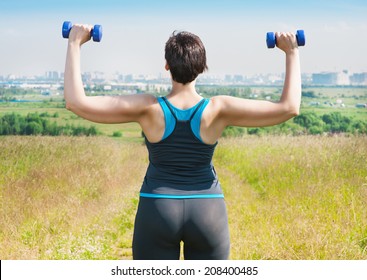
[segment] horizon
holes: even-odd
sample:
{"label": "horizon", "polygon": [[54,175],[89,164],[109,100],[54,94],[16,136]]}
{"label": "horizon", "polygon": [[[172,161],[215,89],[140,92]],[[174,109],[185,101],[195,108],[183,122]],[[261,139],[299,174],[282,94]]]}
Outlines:
{"label": "horizon", "polygon": [[[97,72],[81,72],[83,82],[85,86],[90,85],[94,86],[98,85],[102,85],[110,87],[114,87],[124,85],[158,85],[163,84],[167,85],[171,84],[171,78],[163,76],[159,73],[158,75],[128,74],[116,73],[112,74],[108,74],[99,71]],[[198,86],[206,85],[215,86],[228,86],[232,85],[241,86],[282,86],[284,82],[284,77],[285,73],[262,73],[248,76],[233,74],[220,75],[206,74],[199,75],[197,82]],[[357,73],[353,73],[346,70],[340,72],[302,73],[302,85],[306,87],[312,86],[351,87],[363,87],[367,86],[367,72]],[[6,77],[0,76],[0,87],[31,88],[38,89],[48,87],[53,87],[62,83],[64,72],[48,71],[44,75],[34,76],[25,76],[17,77],[13,75]]]}
{"label": "horizon", "polygon": [[302,73],[339,72],[346,69],[354,73],[367,72],[366,53],[364,49],[367,44],[367,37],[361,35],[367,33],[367,2],[358,0],[347,1],[311,0],[304,3],[287,0],[273,2],[268,0],[255,2],[234,0],[226,1],[185,1],[185,3],[168,1],[119,1],[115,0],[97,1],[77,1],[66,0],[57,3],[41,0],[36,1],[14,0],[0,2],[2,28],[0,32],[0,76],[13,74],[18,76],[39,75],[49,71],[63,72],[66,54],[67,41],[61,37],[61,26],[64,20],[93,24],[101,24],[103,28],[103,37],[100,43],[89,42],[82,47],[82,72],[101,71],[107,73],[164,74],[164,44],[174,30],[186,30],[197,34],[202,40],[206,48],[209,68],[207,75],[239,74],[244,76],[265,73],[284,73],[284,55],[279,50],[267,49],[265,42],[266,31],[294,31],[304,28],[306,36],[306,46],[300,48]]}
{"label": "horizon", "polygon": [[[152,78],[163,79],[170,78],[169,74],[164,76],[162,72],[154,73],[136,73],[128,72],[124,73],[116,71],[114,72],[105,72],[98,70],[93,71],[82,71],[81,74],[84,75],[89,74],[104,77],[108,80],[115,76],[131,76],[135,78],[143,78],[147,79]],[[26,79],[30,80],[35,79],[40,79],[47,78],[50,74],[55,75],[56,72],[59,77],[61,77],[64,75],[64,71],[51,70],[47,70],[42,73],[37,74],[21,75],[17,75],[10,73],[4,75],[0,75],[3,80],[21,80]],[[251,78],[259,76],[268,76],[272,75],[285,76],[285,71],[281,72],[275,73],[269,72],[265,73],[255,73],[246,75],[238,73],[228,73],[220,74],[204,72],[199,74],[198,78],[202,77],[223,78],[223,79],[227,76],[241,76],[244,78]],[[350,71],[349,69],[344,69],[340,70],[330,71],[308,72],[302,72],[301,75],[304,76],[309,76],[315,74],[345,74],[351,76],[355,74],[367,74],[367,71],[357,72]]]}

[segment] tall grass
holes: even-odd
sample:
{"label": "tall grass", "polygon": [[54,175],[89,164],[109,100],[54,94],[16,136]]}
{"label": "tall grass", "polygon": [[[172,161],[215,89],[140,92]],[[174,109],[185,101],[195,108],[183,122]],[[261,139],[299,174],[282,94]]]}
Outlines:
{"label": "tall grass", "polygon": [[0,232],[0,259],[84,259],[129,258],[131,254],[132,219],[137,202],[136,195],[145,167],[144,147],[138,144],[126,144],[122,145],[104,138],[5,137],[0,139],[1,161],[0,181],[1,185]]}
{"label": "tall grass", "polygon": [[[273,136],[221,140],[215,155],[215,165],[225,193],[229,216],[231,239],[231,259],[367,259],[367,137],[291,137]],[[120,142],[104,137],[2,137],[0,144],[0,259],[131,259],[131,244],[134,218],[138,199],[138,193],[147,165],[146,148],[141,144]]]}
{"label": "tall grass", "polygon": [[367,145],[366,138],[326,137],[308,137],[273,137],[247,138],[240,141],[234,140],[224,142],[216,155],[216,164],[218,172],[222,174],[222,183],[225,189],[230,219],[232,240],[232,257],[238,259],[367,259]]}

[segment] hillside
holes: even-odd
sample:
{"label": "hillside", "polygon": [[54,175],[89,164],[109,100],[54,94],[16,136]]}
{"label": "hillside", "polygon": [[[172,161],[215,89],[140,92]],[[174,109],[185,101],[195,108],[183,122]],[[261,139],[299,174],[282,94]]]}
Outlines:
{"label": "hillside", "polygon": [[[231,259],[367,259],[367,163],[365,159],[367,152],[366,137],[342,137],[302,136],[296,137],[276,136],[256,137],[247,136],[243,138],[221,140],[215,155],[215,165],[225,193],[229,216],[231,237]],[[134,217],[138,201],[138,194],[147,164],[146,147],[139,143],[126,143],[105,137],[50,137],[9,136],[0,138],[0,183],[1,189],[0,204],[0,259],[131,259],[131,245]]]}

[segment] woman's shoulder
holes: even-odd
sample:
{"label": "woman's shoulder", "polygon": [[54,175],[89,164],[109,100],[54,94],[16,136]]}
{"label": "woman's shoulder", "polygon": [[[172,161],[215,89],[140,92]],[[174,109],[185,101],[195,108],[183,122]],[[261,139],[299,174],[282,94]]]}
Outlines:
{"label": "woman's shoulder", "polygon": [[140,108],[140,112],[150,115],[150,114],[155,112],[159,106],[159,103],[157,99],[158,98],[153,95],[149,94],[134,94],[136,95],[132,95],[132,97],[136,102],[135,101],[132,105],[137,107],[134,108]]}
{"label": "woman's shoulder", "polygon": [[149,107],[150,106],[159,103],[158,98],[153,95],[149,94],[135,94],[135,97],[141,100],[142,103]]}
{"label": "woman's shoulder", "polygon": [[225,102],[226,96],[221,95],[217,95],[207,99],[207,107],[215,111],[220,110],[220,109],[223,105]]}

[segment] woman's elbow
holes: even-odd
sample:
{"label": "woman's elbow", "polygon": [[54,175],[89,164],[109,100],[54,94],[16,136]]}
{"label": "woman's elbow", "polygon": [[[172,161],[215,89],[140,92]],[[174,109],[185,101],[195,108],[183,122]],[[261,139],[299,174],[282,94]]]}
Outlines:
{"label": "woman's elbow", "polygon": [[74,112],[76,111],[85,110],[86,104],[86,100],[82,98],[72,98],[65,96],[65,108],[70,111]]}
{"label": "woman's elbow", "polygon": [[295,105],[291,104],[283,104],[283,114],[288,118],[286,119],[290,119],[299,115],[300,113],[300,106]]}
{"label": "woman's elbow", "polygon": [[73,112],[74,110],[75,112],[76,107],[77,107],[74,103],[69,101],[65,101],[65,108],[68,110]]}
{"label": "woman's elbow", "polygon": [[289,107],[287,111],[287,116],[288,114],[290,119],[291,118],[298,116],[300,113],[300,108],[301,107],[297,106],[292,107],[294,106],[290,107]]}
{"label": "woman's elbow", "polygon": [[72,107],[70,103],[70,102],[65,101],[65,108],[70,111],[72,111]]}
{"label": "woman's elbow", "polygon": [[76,113],[77,113],[83,110],[83,106],[79,103],[69,101],[65,101],[65,108],[70,111]]}

